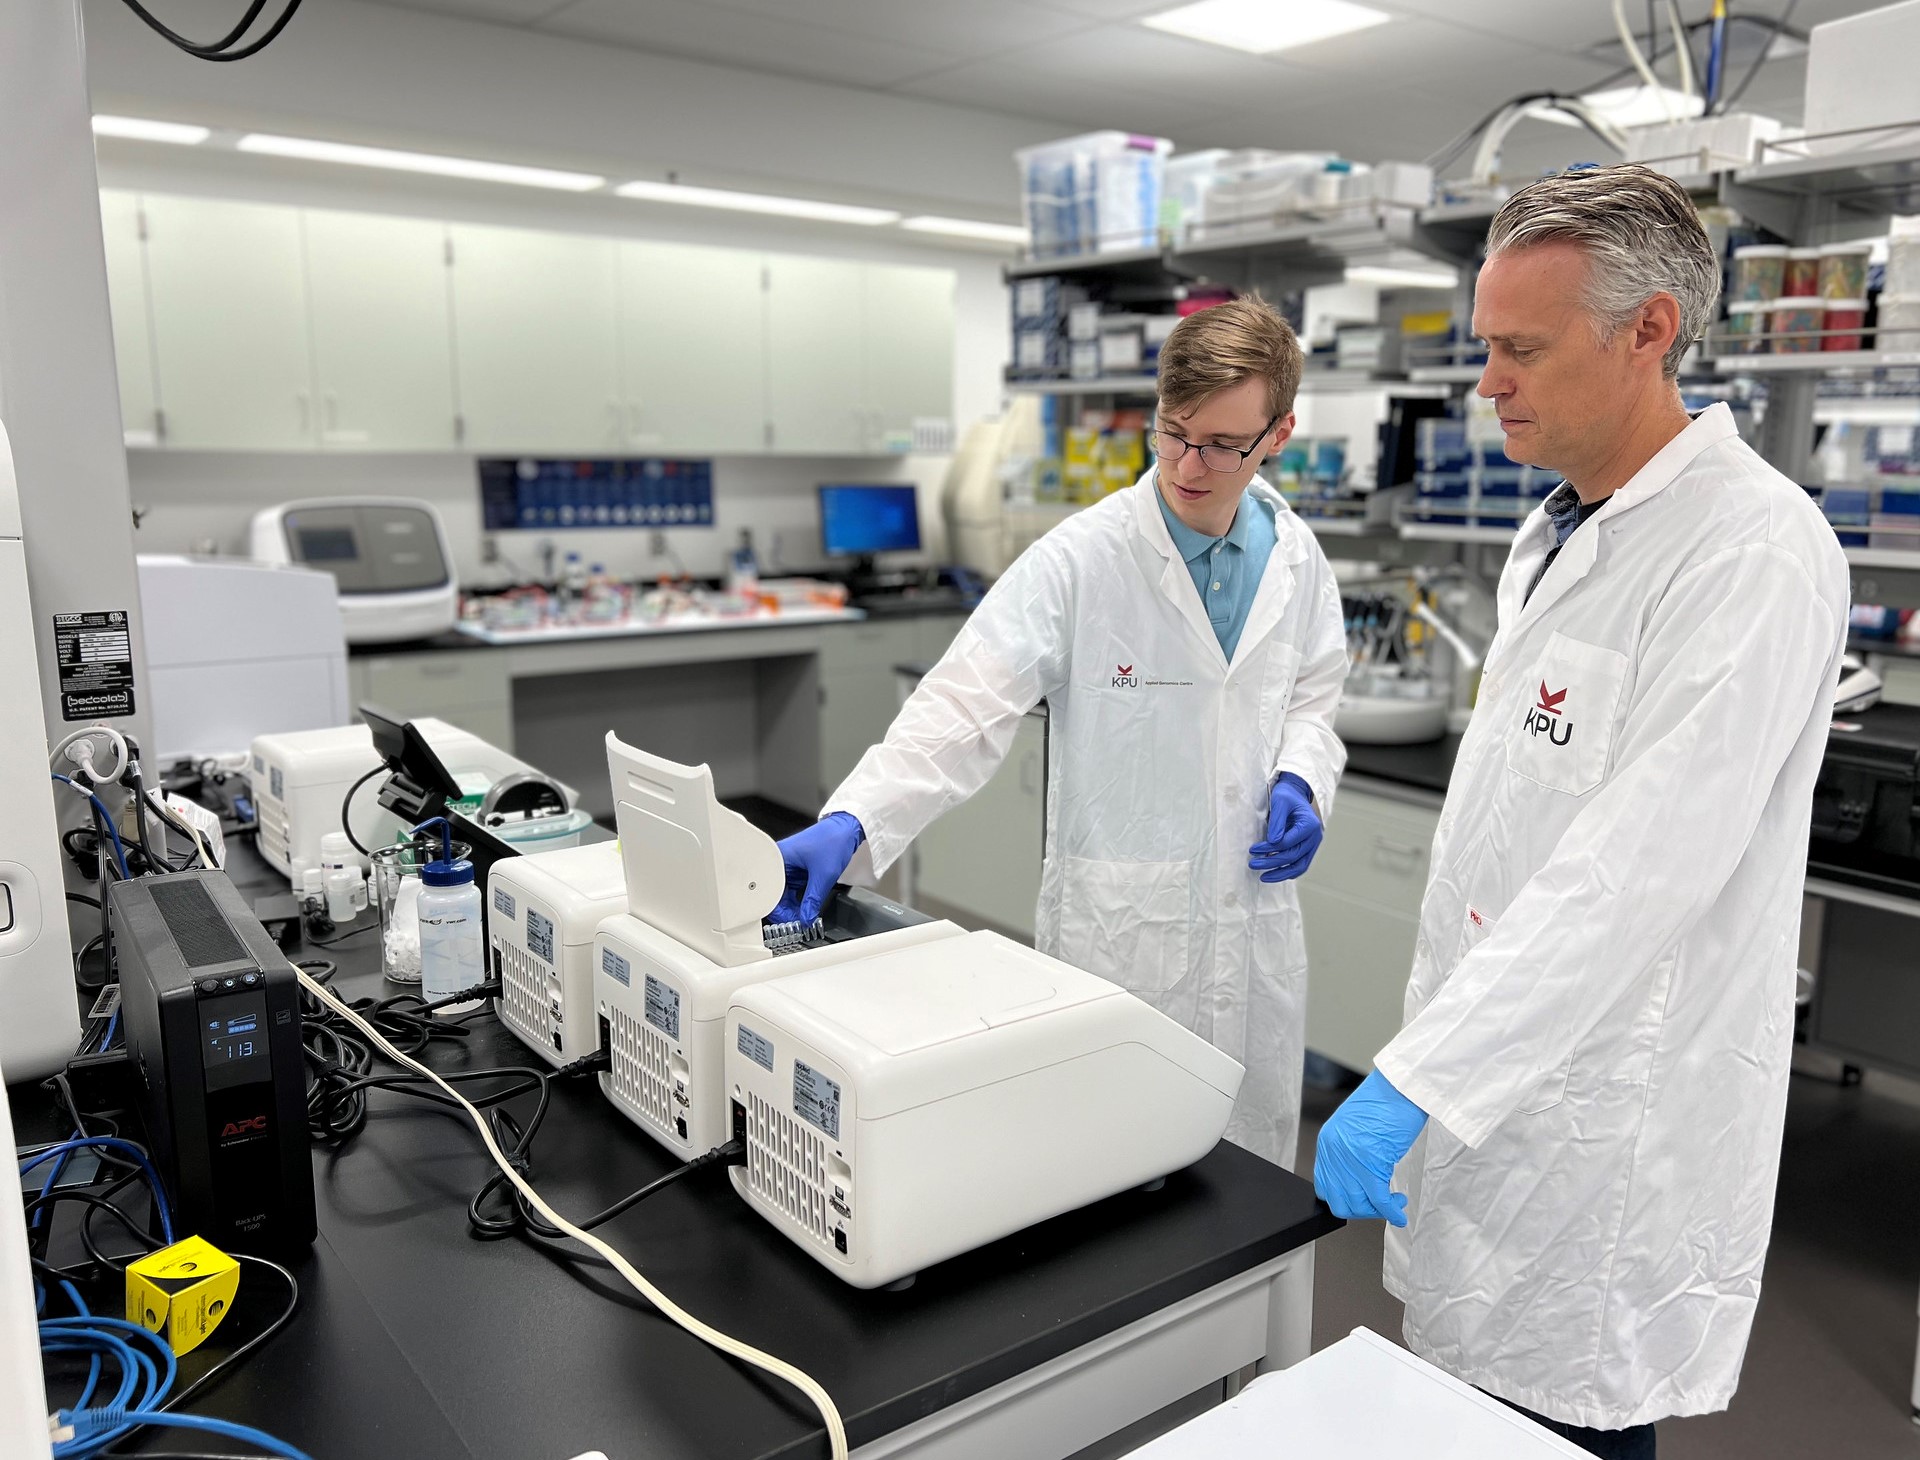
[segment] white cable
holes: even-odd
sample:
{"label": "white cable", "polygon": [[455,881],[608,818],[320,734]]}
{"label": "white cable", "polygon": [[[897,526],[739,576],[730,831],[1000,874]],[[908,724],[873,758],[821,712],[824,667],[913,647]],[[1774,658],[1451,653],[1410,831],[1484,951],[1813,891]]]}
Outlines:
{"label": "white cable", "polygon": [[203,867],[209,870],[216,870],[218,865],[208,844],[197,827],[187,818],[167,803],[165,792],[154,796],[150,791],[151,803],[150,808],[165,822],[186,835],[197,849]]}
{"label": "white cable", "polygon": [[1677,0],[1666,0],[1666,9],[1676,48],[1682,93],[1691,99],[1697,94],[1698,88],[1687,30],[1679,10]]}
{"label": "white cable", "polygon": [[466,1112],[500,1171],[538,1212],[558,1229],[603,1257],[640,1295],[681,1328],[720,1351],[787,1382],[804,1393],[820,1413],[828,1433],[833,1460],[848,1460],[848,1444],[841,1415],[825,1388],[799,1368],[706,1325],[671,1301],[609,1244],[573,1224],[554,1210],[510,1163],[500,1149],[482,1112],[431,1069],[399,1051],[372,1025],[304,971],[294,967],[302,988],[347,1020],[393,1061],[434,1082]]}
{"label": "white cable", "polygon": [[[50,749],[49,762],[51,769],[60,770],[63,756],[69,764],[83,769],[96,784],[106,784],[117,781],[127,770],[131,762],[130,750],[122,734],[110,726],[84,726],[67,733]],[[92,761],[92,746],[83,743],[96,736],[105,737],[118,758],[111,774],[95,770]]]}
{"label": "white cable", "polygon": [[1558,97],[1507,104],[1485,130],[1475,155],[1470,180],[1477,185],[1490,185],[1495,181],[1504,141],[1516,125],[1528,117],[1551,111],[1560,111],[1582,122],[1606,143],[1624,154],[1628,149],[1628,141],[1620,129],[1579,98]]}
{"label": "white cable", "polygon": [[1659,101],[1668,123],[1672,123],[1675,118],[1665,90],[1661,85],[1638,45],[1626,15],[1624,0],[1612,0],[1612,8],[1618,32],[1630,62]]}

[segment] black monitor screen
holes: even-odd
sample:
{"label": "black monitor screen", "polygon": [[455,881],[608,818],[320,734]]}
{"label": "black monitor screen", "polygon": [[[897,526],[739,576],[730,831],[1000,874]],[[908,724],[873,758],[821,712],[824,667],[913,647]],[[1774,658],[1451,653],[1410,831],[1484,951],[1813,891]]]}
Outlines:
{"label": "black monitor screen", "polygon": [[821,485],[819,491],[823,551],[830,556],[859,556],[895,551],[915,551],[921,548],[916,491],[913,485]]}
{"label": "black monitor screen", "polygon": [[310,563],[353,560],[359,556],[355,533],[349,527],[299,527],[296,532],[302,559]]}

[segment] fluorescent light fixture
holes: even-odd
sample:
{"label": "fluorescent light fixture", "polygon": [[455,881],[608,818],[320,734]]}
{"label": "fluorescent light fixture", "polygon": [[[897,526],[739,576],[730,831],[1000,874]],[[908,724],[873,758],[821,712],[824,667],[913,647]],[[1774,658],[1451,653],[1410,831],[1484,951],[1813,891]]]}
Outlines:
{"label": "fluorescent light fixture", "polygon": [[865,226],[883,225],[899,221],[899,212],[883,209],[660,182],[641,180],[620,185],[615,191],[618,197],[809,219]]}
{"label": "fluorescent light fixture", "polygon": [[1365,265],[1356,265],[1346,268],[1344,278],[1347,283],[1392,288],[1450,289],[1458,284],[1457,270],[1442,267],[1418,268]]}
{"label": "fluorescent light fixture", "polygon": [[206,141],[210,135],[210,129],[203,126],[112,115],[94,115],[91,128],[96,135],[184,145],[196,145]]}
{"label": "fluorescent light fixture", "polygon": [[917,216],[904,219],[900,226],[906,230],[1024,246],[1030,242],[1030,234],[1026,228],[1014,225],[982,221],[931,216]]}
{"label": "fluorescent light fixture", "polygon": [[1204,0],[1143,18],[1141,24],[1162,31],[1254,54],[1267,54],[1374,27],[1391,19],[1387,13],[1345,0]]}
{"label": "fluorescent light fixture", "polygon": [[575,192],[591,191],[606,184],[603,176],[309,139],[255,133],[242,136],[236,146],[244,152],[520,185]]}
{"label": "fluorescent light fixture", "polygon": [[[1604,119],[1620,127],[1648,126],[1697,117],[1704,112],[1704,99],[1662,86],[1657,90],[1641,85],[1583,95],[1582,100],[1597,111]],[[1582,126],[1576,118],[1557,110],[1544,110],[1537,114],[1544,120],[1568,126]]]}

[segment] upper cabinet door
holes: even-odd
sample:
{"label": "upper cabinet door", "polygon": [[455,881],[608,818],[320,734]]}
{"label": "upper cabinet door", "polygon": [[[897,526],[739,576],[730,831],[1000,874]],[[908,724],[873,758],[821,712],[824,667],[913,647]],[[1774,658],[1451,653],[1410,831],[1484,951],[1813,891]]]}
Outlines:
{"label": "upper cabinet door", "polygon": [[864,266],[857,262],[772,254],[766,258],[770,448],[781,453],[855,454],[868,450],[863,401],[863,320]]}
{"label": "upper cabinet door", "polygon": [[484,453],[608,453],[624,448],[623,412],[619,401],[617,251],[614,239],[461,224],[450,225],[457,392],[467,448]]}
{"label": "upper cabinet door", "polygon": [[956,278],[951,270],[924,267],[870,264],[865,269],[864,334],[866,449],[901,453],[912,449],[916,421],[950,422],[953,413],[954,301]]}
{"label": "upper cabinet door", "polygon": [[304,214],[320,441],[324,448],[355,450],[451,450],[457,444],[445,223],[380,215],[308,210]]}
{"label": "upper cabinet door", "polygon": [[107,280],[124,435],[128,446],[152,446],[158,442],[158,428],[144,251],[141,235],[140,200],[138,194],[103,190],[101,197]]}
{"label": "upper cabinet door", "polygon": [[317,443],[299,211],[293,207],[149,194],[143,200],[157,393],[165,411],[165,443],[176,448],[305,449]]}
{"label": "upper cabinet door", "polygon": [[638,454],[661,452],[706,455],[764,452],[767,444],[766,317],[762,256],[751,252],[677,244],[629,241],[620,243],[621,350],[625,447]]}

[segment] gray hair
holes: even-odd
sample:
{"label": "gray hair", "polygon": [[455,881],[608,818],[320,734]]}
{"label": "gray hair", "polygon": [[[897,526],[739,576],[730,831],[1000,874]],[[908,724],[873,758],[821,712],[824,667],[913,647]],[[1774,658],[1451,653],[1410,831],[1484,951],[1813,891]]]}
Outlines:
{"label": "gray hair", "polygon": [[1721,288],[1721,266],[1689,195],[1675,181],[1639,163],[1572,171],[1541,179],[1516,192],[1499,210],[1488,232],[1487,257],[1552,242],[1570,242],[1585,252],[1590,266],[1584,300],[1603,344],[1630,321],[1650,298],[1664,292],[1679,304],[1680,330],[1662,365],[1666,379],[1675,379],[1686,351],[1707,329]]}

